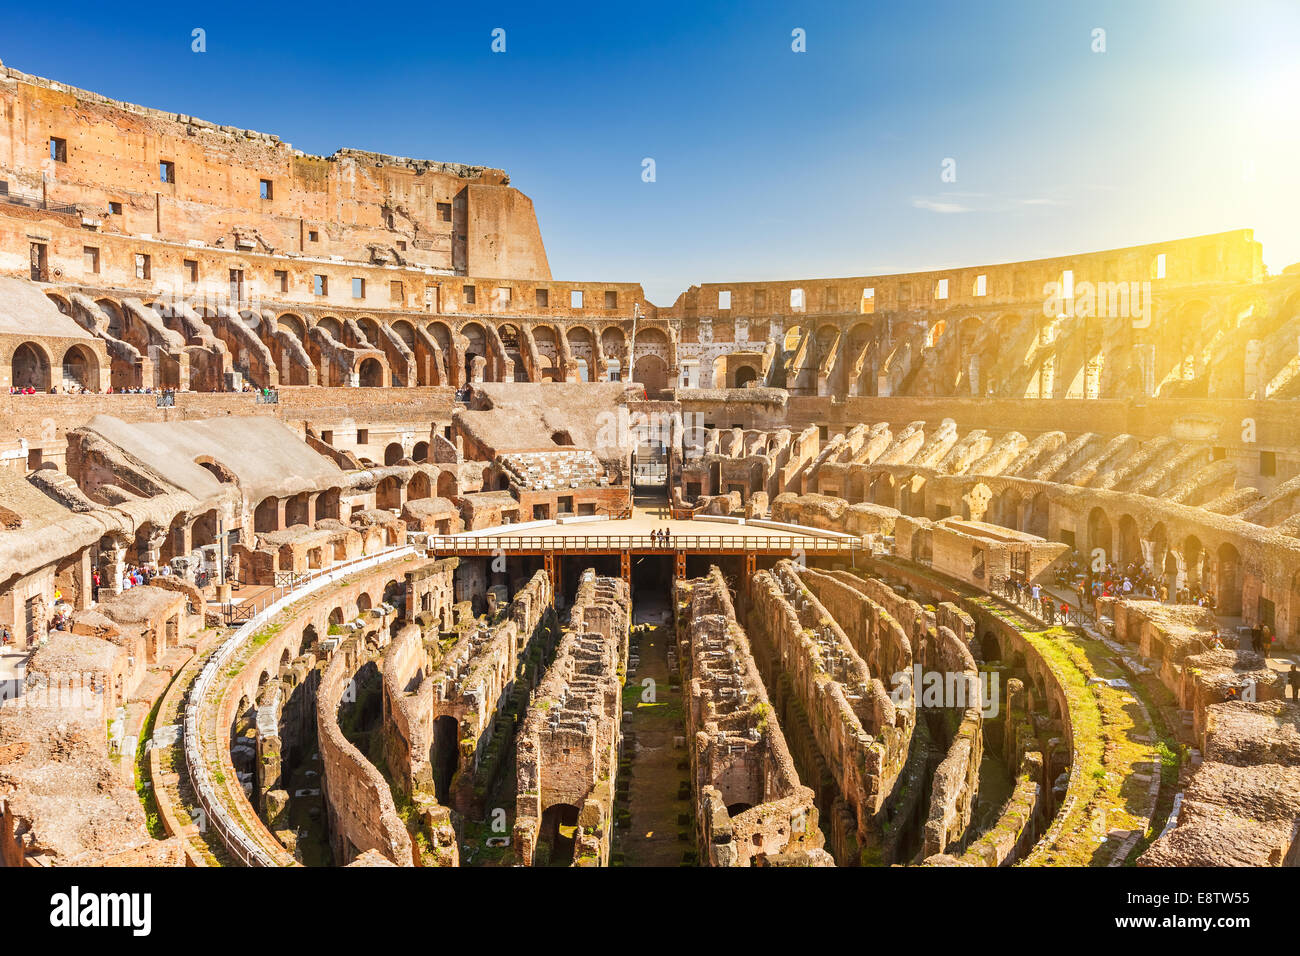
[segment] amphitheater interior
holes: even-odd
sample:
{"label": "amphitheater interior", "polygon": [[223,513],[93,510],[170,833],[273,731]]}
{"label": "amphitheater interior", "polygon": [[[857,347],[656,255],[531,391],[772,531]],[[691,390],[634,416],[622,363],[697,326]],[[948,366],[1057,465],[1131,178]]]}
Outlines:
{"label": "amphitheater interior", "polygon": [[9,866],[1074,866],[1293,865],[1300,850],[1300,680],[1288,678],[1300,641],[1300,266],[1269,276],[1250,228],[1046,259],[891,275],[702,283],[657,306],[636,283],[553,279],[532,201],[499,169],[357,151],[308,156],[277,137],[112,100],[0,65],[0,861]]}

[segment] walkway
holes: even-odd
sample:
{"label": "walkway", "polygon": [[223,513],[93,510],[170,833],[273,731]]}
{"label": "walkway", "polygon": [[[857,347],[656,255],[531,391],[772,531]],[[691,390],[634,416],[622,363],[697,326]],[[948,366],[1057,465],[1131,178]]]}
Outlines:
{"label": "walkway", "polygon": [[[627,807],[626,824],[620,831],[623,863],[634,866],[677,866],[683,862],[683,853],[694,848],[694,829],[690,817],[688,751],[674,743],[685,735],[682,688],[670,671],[668,650],[673,641],[672,615],[661,595],[648,595],[637,603],[634,613],[635,628],[631,656],[638,658],[638,667],[630,669],[624,692],[624,710],[631,715],[624,722],[624,761],[619,776],[619,802]],[[646,679],[654,681],[654,703],[644,702]]]}

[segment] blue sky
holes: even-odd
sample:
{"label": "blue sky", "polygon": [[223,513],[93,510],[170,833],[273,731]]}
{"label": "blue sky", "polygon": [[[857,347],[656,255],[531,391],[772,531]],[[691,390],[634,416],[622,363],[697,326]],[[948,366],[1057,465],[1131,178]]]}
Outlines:
{"label": "blue sky", "polygon": [[[651,301],[667,306],[692,283],[867,274],[981,264],[1103,249],[1244,227],[1254,228],[1274,273],[1300,258],[1300,4],[1288,0],[979,3],[695,3],[411,5],[317,3],[291,11],[268,4],[35,5],[7,10],[0,57],[7,65],[133,102],[277,134],[307,152],[328,154],[340,146],[504,168],[535,204],[556,279],[643,282]],[[207,53],[191,53],[191,29],[206,30]],[[506,30],[506,53],[491,52],[491,31]],[[806,53],[791,51],[793,29],[806,31]],[[956,160],[956,182],[940,180],[944,159]],[[645,157],[656,160],[656,182],[641,181]],[[1098,26],[1106,31],[1104,54],[1090,49]]]}

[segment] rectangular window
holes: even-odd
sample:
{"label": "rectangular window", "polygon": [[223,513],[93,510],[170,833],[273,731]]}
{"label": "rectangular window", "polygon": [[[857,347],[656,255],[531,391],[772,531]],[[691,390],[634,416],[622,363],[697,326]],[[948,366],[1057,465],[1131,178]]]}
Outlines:
{"label": "rectangular window", "polygon": [[875,290],[874,287],[867,287],[863,289],[860,308],[861,314],[869,314],[874,313]]}
{"label": "rectangular window", "polygon": [[229,280],[230,298],[232,302],[237,302],[242,303],[245,299],[244,276],[244,271],[240,269],[230,269],[228,274]]}
{"label": "rectangular window", "polygon": [[89,274],[98,274],[100,271],[99,248],[95,247],[85,246],[83,249],[83,271]]}
{"label": "rectangular window", "polygon": [[403,282],[397,280],[390,280],[390,299],[392,303],[401,305],[405,303]]}
{"label": "rectangular window", "polygon": [[328,284],[327,276],[318,274],[313,276],[313,291],[316,296],[327,296]]}
{"label": "rectangular window", "polygon": [[451,222],[451,203],[441,203],[441,202],[437,204],[437,211],[438,219],[445,222]]}
{"label": "rectangular window", "polygon": [[512,299],[512,290],[508,287],[498,287],[493,290],[492,297],[492,305],[494,310],[504,310],[510,307]]}
{"label": "rectangular window", "polygon": [[64,138],[51,137],[49,141],[50,158],[56,162],[67,163],[67,144]]}
{"label": "rectangular window", "polygon": [[173,184],[176,182],[174,161],[160,161],[159,168],[160,182],[164,183]]}
{"label": "rectangular window", "polygon": [[571,300],[571,308],[578,309],[583,308],[583,292],[580,290],[571,290],[570,298]]}
{"label": "rectangular window", "polygon": [[549,308],[549,289],[537,289],[535,292],[535,300],[537,308]]}
{"label": "rectangular window", "polygon": [[726,290],[718,292],[718,310],[731,310],[731,291]]}
{"label": "rectangular window", "polygon": [[1063,270],[1061,277],[1061,294],[1064,299],[1068,300],[1073,298],[1074,288],[1074,280],[1072,270]]}
{"label": "rectangular window", "polygon": [[357,429],[357,444],[362,444],[360,445],[368,444],[368,429]]}
{"label": "rectangular window", "polygon": [[987,295],[987,274],[981,274],[976,277],[973,291],[973,295],[977,297],[982,297]]}
{"label": "rectangular window", "polygon": [[352,297],[355,299],[365,299],[365,279],[360,277],[354,277],[352,280]]}
{"label": "rectangular window", "polygon": [[147,280],[151,278],[151,257],[146,254],[135,254],[134,258],[135,262],[135,277],[138,279]]}
{"label": "rectangular window", "polygon": [[265,179],[259,180],[259,191],[261,200],[269,200],[273,199],[273,184],[271,180]]}
{"label": "rectangular window", "polygon": [[1276,453],[1271,451],[1261,451],[1259,470],[1261,476],[1275,476],[1277,470]]}
{"label": "rectangular window", "polygon": [[319,241],[319,236],[318,232],[314,230],[310,230],[308,233],[308,241],[314,243]]}
{"label": "rectangular window", "polygon": [[109,204],[109,214],[118,216],[122,215],[122,202],[112,201]]}
{"label": "rectangular window", "polygon": [[610,310],[617,309],[618,305],[618,295],[616,291],[606,291],[604,295],[604,308]]}
{"label": "rectangular window", "polygon": [[286,270],[274,270],[274,285],[277,292],[284,293],[288,293],[288,275]]}
{"label": "rectangular window", "polygon": [[935,298],[941,300],[946,300],[948,297],[948,279],[944,278],[937,281],[935,292]]}
{"label": "rectangular window", "polygon": [[790,307],[792,311],[799,312],[804,311],[805,305],[804,291],[801,287],[790,290]]}
{"label": "rectangular window", "polygon": [[321,441],[329,446],[333,444],[333,430],[322,430],[321,435]]}
{"label": "rectangular window", "polygon": [[189,284],[197,284],[199,275],[199,266],[196,260],[187,259],[183,261],[183,273],[185,281]]}
{"label": "rectangular window", "polygon": [[465,304],[470,305],[476,304],[476,287],[473,285],[465,285],[463,288],[463,296]]}
{"label": "rectangular window", "polygon": [[1167,261],[1166,254],[1162,253],[1156,256],[1153,266],[1153,273],[1152,278],[1157,279],[1164,279],[1166,276],[1166,271]]}

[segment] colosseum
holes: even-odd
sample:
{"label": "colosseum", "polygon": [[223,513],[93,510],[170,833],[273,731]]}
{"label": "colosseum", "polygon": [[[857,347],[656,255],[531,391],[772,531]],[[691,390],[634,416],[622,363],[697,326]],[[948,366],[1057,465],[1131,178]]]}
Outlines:
{"label": "colosseum", "polygon": [[118,101],[0,65],[0,862],[9,866],[782,867],[1288,866],[1300,853],[1300,265],[1270,276],[1251,228],[1052,258],[899,274],[702,283],[657,306],[636,283],[553,278],[533,203],[504,170],[353,150],[310,156],[275,136]]}

